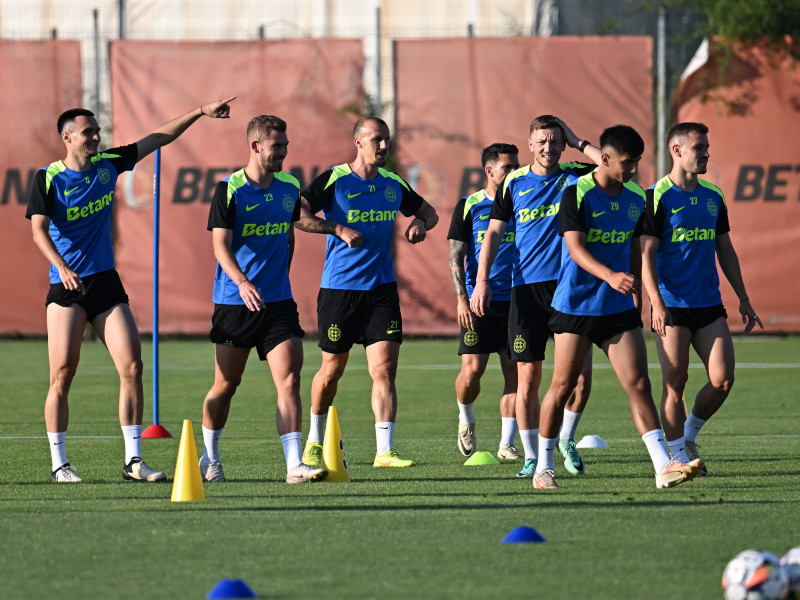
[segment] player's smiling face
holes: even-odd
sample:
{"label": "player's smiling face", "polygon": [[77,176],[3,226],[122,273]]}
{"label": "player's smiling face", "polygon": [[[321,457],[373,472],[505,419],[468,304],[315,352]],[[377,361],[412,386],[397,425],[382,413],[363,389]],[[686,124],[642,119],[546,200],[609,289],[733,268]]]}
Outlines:
{"label": "player's smiling face", "polygon": [[552,129],[538,129],[533,131],[529,139],[529,147],[534,156],[534,163],[538,164],[548,175],[558,167],[558,162],[565,148],[565,140],[563,132],[559,127]]}
{"label": "player's smiling face", "polygon": [[288,137],[286,132],[282,132],[271,130],[267,136],[259,142],[261,165],[263,169],[268,172],[278,172],[282,170],[283,166],[283,162],[288,152]]}
{"label": "player's smiling face", "polygon": [[97,155],[101,138],[100,133],[100,128],[95,118],[90,116],[76,116],[74,125],[70,128],[63,131],[61,135],[63,140],[67,147],[68,153],[82,157],[92,157]]}
{"label": "player's smiling face", "polygon": [[683,170],[689,173],[700,174],[706,173],[709,159],[709,144],[707,135],[696,132],[689,132],[685,137],[683,141],[678,147],[677,154],[674,158]]}
{"label": "player's smiling face", "polygon": [[381,167],[385,165],[388,158],[390,135],[388,127],[380,123],[372,121],[367,121],[364,124],[361,136],[356,139],[356,144],[362,157],[367,165]]}

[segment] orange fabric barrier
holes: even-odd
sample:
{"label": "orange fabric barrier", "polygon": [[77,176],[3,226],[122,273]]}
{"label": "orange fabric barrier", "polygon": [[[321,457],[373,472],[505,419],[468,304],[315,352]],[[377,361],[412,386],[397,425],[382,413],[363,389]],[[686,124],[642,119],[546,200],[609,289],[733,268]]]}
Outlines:
{"label": "orange fabric barrier", "polygon": [[0,302],[0,334],[42,334],[47,330],[44,303],[49,284],[47,261],[32,241],[30,223],[25,216],[30,187],[37,170],[64,157],[65,151],[56,129],[57,118],[65,109],[80,106],[82,97],[80,43],[73,41],[0,41],[0,87],[4,92],[0,100],[5,143],[0,146],[0,234],[5,254],[1,269],[2,279],[6,284]]}
{"label": "orange fabric barrier", "polygon": [[[554,114],[564,119],[577,135],[596,143],[603,128],[621,123],[635,127],[647,144],[640,166],[638,181],[646,187],[654,180],[652,128],[652,40],[646,37],[556,37],[552,38],[454,39],[395,42],[397,150],[403,173],[415,187],[437,210],[442,221],[425,242],[413,247],[399,240],[397,244],[397,272],[404,308],[404,329],[412,333],[457,334],[456,301],[448,266],[447,230],[454,206],[460,198],[484,186],[484,174],[479,162],[482,148],[496,141],[517,144],[522,165],[533,160],[527,144],[530,121],[540,114]],[[577,150],[567,150],[561,160],[586,160]]]}
{"label": "orange fabric barrier", "polygon": [[[363,104],[363,53],[361,40],[292,40],[286,41],[198,43],[119,41],[111,44],[112,116],[115,144],[131,143],[156,129],[162,123],[202,103],[236,94],[229,120],[200,119],[177,141],[162,149],[160,265],[160,332],[208,334],[213,307],[211,296],[215,264],[207,225],[209,204],[216,182],[247,163],[246,125],[257,114],[275,114],[287,121],[290,144],[285,168],[299,178],[303,189],[318,172],[353,158],[352,128],[356,118],[349,109]],[[152,331],[152,200],[154,159],[149,157],[131,174],[124,175],[116,208],[118,229],[117,264],[138,323],[143,331]],[[297,232],[291,279],[303,326],[308,332],[316,332],[316,300],[325,250],[325,236]]]}
{"label": "orange fabric barrier", "polygon": [[[711,157],[706,178],[721,188],[725,194],[731,225],[731,238],[737,251],[751,304],[758,313],[767,330],[800,332],[800,279],[797,275],[800,265],[800,138],[796,133],[800,109],[800,70],[792,59],[763,49],[756,49],[737,50],[734,56],[723,58],[714,52],[695,70],[683,78],[676,92],[674,103],[674,122],[688,121],[703,122],[709,127],[710,153]],[[738,311],[738,300],[721,273],[723,301],[729,314],[729,323],[733,332],[743,331],[743,326]],[[721,79],[718,74],[726,68]]]}

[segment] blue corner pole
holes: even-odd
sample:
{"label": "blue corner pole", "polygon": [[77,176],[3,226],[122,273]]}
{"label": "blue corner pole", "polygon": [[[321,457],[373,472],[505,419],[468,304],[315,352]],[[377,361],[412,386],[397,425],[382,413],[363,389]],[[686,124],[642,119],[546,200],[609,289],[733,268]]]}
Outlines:
{"label": "blue corner pole", "polygon": [[159,333],[159,266],[160,210],[160,188],[161,152],[160,148],[155,150],[154,187],[153,234],[153,304],[152,311],[153,365],[153,425],[159,425]]}

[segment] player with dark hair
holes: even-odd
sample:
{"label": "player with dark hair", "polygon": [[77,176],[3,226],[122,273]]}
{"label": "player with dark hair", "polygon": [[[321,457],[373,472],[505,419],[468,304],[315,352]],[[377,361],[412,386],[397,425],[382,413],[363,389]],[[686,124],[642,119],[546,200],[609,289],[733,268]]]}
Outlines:
{"label": "player with dark hair", "polygon": [[281,171],[289,144],[286,122],[272,115],[261,115],[251,119],[247,127],[248,165],[217,183],[211,206],[208,225],[217,262],[213,293],[214,309],[210,338],[215,345],[215,380],[203,403],[203,423],[204,451],[200,461],[201,474],[206,481],[225,481],[219,450],[219,439],[228,417],[232,398],[242,378],[251,349],[255,346],[260,360],[267,361],[277,392],[276,423],[283,447],[287,472],[287,484],[324,480],[328,473],[325,469],[302,464],[302,405],[300,395],[300,373],[303,361],[302,331],[289,280],[289,271],[294,245],[293,223],[299,218],[300,185],[296,178]]}
{"label": "player with dark hair", "polygon": [[489,215],[498,187],[507,174],[519,167],[517,147],[511,144],[495,143],[483,149],[481,159],[487,181],[485,188],[460,200],[454,209],[448,235],[450,250],[450,269],[457,296],[457,315],[461,331],[459,350],[461,369],[455,381],[456,397],[459,410],[458,447],[463,456],[472,456],[476,446],[474,402],[480,392],[480,380],[487,366],[490,354],[497,352],[504,379],[504,388],[500,399],[501,435],[498,459],[515,460],[522,458],[513,444],[517,429],[515,415],[515,396],[517,385],[517,368],[509,355],[507,338],[512,266],[514,254],[514,236],[513,223],[504,233],[497,256],[491,269],[489,284],[492,290],[492,300],[487,316],[479,317],[470,310],[469,299],[475,285],[480,250],[489,221]]}
{"label": "player with dark hair", "polygon": [[[719,409],[729,394],[734,381],[735,360],[733,344],[719,288],[716,260],[740,301],[739,308],[746,334],[762,324],[749,302],[736,252],[730,239],[727,206],[721,189],[697,176],[706,173],[709,157],[708,129],[704,124],[686,122],[674,125],[669,131],[666,139],[673,161],[671,172],[646,191],[646,205],[641,237],[643,282],[651,302],[651,321],[662,371],[661,417],[672,456],[681,461],[700,459],[696,438],[701,428]],[[683,396],[688,377],[690,346],[694,348],[706,368],[708,381],[697,393],[692,410],[687,419]],[[708,473],[704,462],[700,475]]]}
{"label": "player with dark hair", "polygon": [[[508,227],[513,224],[516,255],[514,259],[508,333],[508,340],[511,357],[517,363],[518,383],[515,401],[515,411],[525,455],[524,465],[517,477],[532,477],[537,465],[537,443],[539,428],[539,392],[546,343],[551,334],[547,322],[552,312],[551,303],[556,284],[561,253],[561,242],[557,230],[562,191],[579,176],[594,170],[595,164],[558,162],[567,146],[579,149],[592,161],[600,161],[600,150],[577,137],[563,121],[551,115],[543,115],[534,119],[530,124],[529,146],[534,158],[532,163],[510,173],[500,185],[489,216],[490,220],[483,242],[471,304],[473,312],[481,318],[487,313],[493,292],[489,284],[490,272]],[[591,356],[588,355],[576,394],[570,402],[559,448],[563,454],[565,467],[575,475],[584,473],[584,465],[574,441],[575,432],[591,390]]]}
{"label": "player with dark hair", "polygon": [[85,109],[72,109],[64,112],[57,120],[58,133],[66,149],[66,157],[37,172],[31,192],[26,215],[31,221],[34,242],[50,263],[50,288],[46,299],[50,384],[45,404],[45,419],[51,451],[52,479],[58,482],[82,482],[67,460],[65,442],[69,417],[68,394],[77,369],[85,323],[90,322],[109,351],[120,378],[119,413],[125,444],[125,461],[122,473],[124,480],[158,481],[167,478],[164,473],[151,469],[141,458],[141,441],[143,402],[141,346],[137,327],[128,304],[128,298],[115,268],[111,234],[112,205],[118,176],[157,149],[173,141],[202,116],[228,118],[230,98],[203,105],[166,123],[134,144],[100,151],[100,128],[93,114]]}
{"label": "player with dark hair", "polygon": [[600,138],[601,160],[596,171],[581,177],[564,191],[559,219],[559,232],[565,240],[557,286],[553,300],[554,313],[550,320],[555,340],[554,370],[551,384],[542,404],[539,446],[539,461],[532,481],[536,489],[558,488],[554,474],[553,456],[564,406],[576,387],[582,366],[594,343],[606,353],[628,398],[633,421],[646,446],[655,469],[657,488],[671,487],[694,477],[701,470],[699,461],[683,462],[670,458],[664,446],[664,436],[651,393],[641,318],[633,297],[640,294],[641,286],[638,276],[641,256],[639,250],[640,219],[644,206],[644,191],[632,181],[644,148],[644,141],[632,127],[618,125],[605,130]]}
{"label": "player with dark hair", "polygon": [[[304,463],[314,466],[321,462],[323,437],[329,408],[333,402],[353,344],[364,344],[372,383],[371,405],[374,413],[377,450],[373,467],[407,467],[416,464],[411,460],[400,458],[393,448],[394,427],[397,408],[396,373],[402,334],[402,321],[391,250],[394,225],[398,213],[414,217],[405,231],[405,238],[412,244],[421,242],[438,221],[437,212],[400,177],[384,169],[388,157],[390,133],[388,125],[377,117],[362,117],[355,123],[353,134],[356,156],[352,162],[336,166],[317,177],[302,194],[301,216],[296,226],[303,231],[328,234],[326,255],[317,306],[322,366],[313,378],[311,390],[312,402],[309,436],[303,456]],[[321,210],[326,218],[320,219],[314,215]]]}

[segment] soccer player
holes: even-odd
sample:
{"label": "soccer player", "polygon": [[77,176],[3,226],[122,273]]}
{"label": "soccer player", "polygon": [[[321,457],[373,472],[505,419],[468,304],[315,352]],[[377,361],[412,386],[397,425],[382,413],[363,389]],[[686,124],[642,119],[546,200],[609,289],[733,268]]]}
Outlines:
{"label": "soccer player", "polygon": [[619,125],[606,129],[600,137],[601,157],[597,171],[581,177],[564,191],[559,219],[559,232],[565,240],[557,287],[553,299],[554,313],[549,322],[554,333],[555,343],[553,379],[542,403],[539,445],[539,460],[533,480],[535,489],[559,488],[554,476],[553,456],[564,406],[576,386],[580,372],[593,343],[605,352],[628,398],[633,421],[647,448],[655,469],[657,488],[671,487],[694,477],[700,470],[700,461],[682,462],[670,458],[664,445],[664,436],[651,393],[641,318],[632,296],[640,294],[641,285],[638,276],[641,256],[639,249],[639,222],[644,206],[644,191],[630,180],[635,176],[645,143],[635,130],[628,126]]}
{"label": "soccer player", "polygon": [[485,188],[459,201],[454,209],[448,235],[450,251],[450,269],[457,297],[457,314],[460,327],[460,343],[461,369],[455,381],[456,397],[459,410],[458,447],[463,456],[471,456],[476,448],[475,417],[473,404],[480,392],[480,381],[488,363],[490,354],[497,352],[504,379],[504,388],[500,399],[501,435],[498,459],[515,460],[522,458],[513,444],[517,429],[514,403],[517,384],[517,369],[509,354],[507,337],[511,282],[511,272],[514,253],[514,235],[513,224],[507,228],[501,240],[498,254],[490,272],[491,304],[487,316],[479,317],[470,310],[469,299],[475,285],[480,249],[489,221],[489,214],[499,185],[508,173],[519,168],[518,148],[512,144],[496,143],[483,149],[481,159],[487,180]]}
{"label": "soccer player", "polygon": [[[552,312],[551,303],[556,284],[561,253],[561,241],[558,235],[558,215],[563,189],[580,176],[594,169],[596,164],[573,163],[559,163],[560,158],[567,145],[581,151],[594,163],[600,162],[600,151],[585,140],[579,139],[563,121],[551,115],[542,115],[532,121],[529,132],[529,147],[533,155],[534,162],[509,174],[501,184],[490,214],[490,220],[481,251],[475,286],[471,299],[472,311],[481,318],[487,313],[492,294],[488,279],[509,223],[514,225],[516,253],[513,266],[508,338],[512,359],[517,362],[518,382],[515,403],[515,411],[525,455],[524,465],[517,477],[532,477],[537,465],[537,442],[539,422],[539,390],[546,342],[551,333],[547,323]],[[575,475],[584,473],[584,465],[574,441],[575,432],[591,390],[591,354],[586,360],[579,384],[566,412],[559,448],[563,455],[565,467]]]}
{"label": "soccer player", "polygon": [[157,481],[166,479],[166,475],[149,467],[141,458],[143,401],[141,346],[138,330],[128,304],[128,298],[115,268],[111,235],[112,202],[119,173],[133,169],[134,165],[155,150],[173,141],[202,116],[228,119],[233,97],[201,106],[164,124],[153,133],[130,145],[99,151],[100,128],[92,112],[83,108],[69,109],[58,118],[57,129],[66,150],[65,158],[37,171],[25,215],[31,222],[34,243],[50,263],[50,287],[46,300],[50,379],[44,412],[51,453],[53,480],[59,482],[82,482],[67,460],[65,441],[69,418],[68,394],[77,369],[85,323],[90,322],[107,348],[120,377],[119,414],[125,445],[125,461],[121,474],[125,480]]}
{"label": "soccer player", "polygon": [[255,346],[260,360],[267,361],[277,392],[276,425],[283,447],[287,471],[287,483],[325,480],[328,473],[325,469],[304,465],[301,460],[302,412],[300,393],[300,373],[303,361],[302,331],[289,280],[289,270],[294,244],[293,224],[299,217],[300,186],[296,178],[281,171],[289,145],[286,122],[272,114],[251,118],[247,128],[249,155],[248,165],[225,178],[217,184],[211,204],[208,225],[217,262],[213,292],[214,310],[210,337],[215,346],[215,380],[203,403],[203,425],[204,451],[200,461],[201,474],[206,481],[225,481],[219,453],[219,439],[227,420],[232,398],[241,380],[251,349]]}
{"label": "soccer player", "polygon": [[[402,459],[393,448],[394,424],[397,410],[396,373],[402,334],[402,322],[391,251],[394,224],[398,213],[414,217],[406,229],[405,237],[412,244],[421,242],[438,221],[436,211],[401,178],[383,168],[388,157],[390,132],[386,123],[377,117],[363,117],[356,122],[353,132],[356,156],[352,162],[336,166],[317,177],[302,194],[301,217],[296,226],[303,231],[328,234],[326,256],[317,306],[322,366],[314,377],[311,388],[312,402],[310,431],[303,457],[305,464],[316,465],[321,461],[322,444],[328,411],[333,402],[353,344],[364,344],[372,383],[371,405],[375,416],[377,450],[373,467],[407,467],[415,464],[412,460]],[[314,216],[323,209],[324,220]]]}
{"label": "soccer player", "polygon": [[[682,462],[701,458],[696,445],[697,434],[709,418],[717,412],[729,394],[734,381],[734,349],[719,289],[719,279],[715,257],[740,301],[739,308],[746,334],[762,324],[749,302],[737,256],[730,238],[727,209],[722,190],[697,176],[706,173],[709,156],[708,128],[704,124],[687,122],[674,125],[668,132],[667,142],[673,161],[671,172],[646,191],[646,205],[641,238],[643,283],[651,301],[652,330],[657,333],[656,344],[662,371],[661,416],[668,444],[673,457]],[[687,419],[683,396],[688,377],[690,346],[694,348],[706,368],[708,381],[697,393],[693,407]],[[704,462],[700,474],[707,474]]]}

